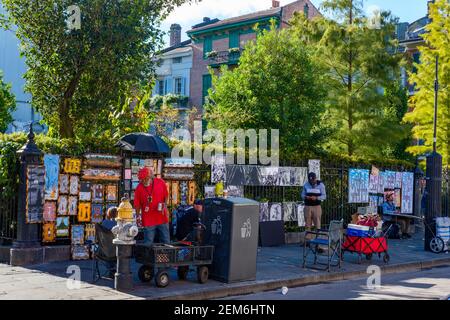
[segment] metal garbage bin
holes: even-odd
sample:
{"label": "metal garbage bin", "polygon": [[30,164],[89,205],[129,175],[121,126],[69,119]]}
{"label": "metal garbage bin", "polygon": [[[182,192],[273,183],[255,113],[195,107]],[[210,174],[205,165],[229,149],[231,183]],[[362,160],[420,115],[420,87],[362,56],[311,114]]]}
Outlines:
{"label": "metal garbage bin", "polygon": [[213,261],[210,271],[211,278],[227,283],[232,282],[251,280],[256,280],[256,264],[258,240],[259,228],[259,203],[250,199],[229,197],[231,198],[211,198],[205,200],[204,209],[204,223],[206,227],[204,243],[215,247]]}

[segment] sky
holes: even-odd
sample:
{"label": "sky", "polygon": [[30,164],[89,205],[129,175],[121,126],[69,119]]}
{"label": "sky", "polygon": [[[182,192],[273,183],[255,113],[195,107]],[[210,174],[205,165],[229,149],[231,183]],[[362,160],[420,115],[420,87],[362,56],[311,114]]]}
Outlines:
{"label": "sky", "polygon": [[[191,26],[201,22],[206,17],[223,19],[237,16],[261,10],[270,9],[273,0],[203,0],[199,3],[195,4],[185,4],[174,10],[161,26],[163,30],[169,30],[172,23],[179,23],[182,27],[182,40],[188,39],[185,32],[191,29]],[[364,7],[366,12],[371,13],[375,7],[384,10],[390,10],[395,16],[399,17],[401,22],[412,22],[426,15],[427,9],[427,0],[364,0]],[[323,0],[310,0],[318,9]],[[294,2],[294,0],[281,0],[281,6]],[[167,45],[169,42],[168,35],[165,39]]]}

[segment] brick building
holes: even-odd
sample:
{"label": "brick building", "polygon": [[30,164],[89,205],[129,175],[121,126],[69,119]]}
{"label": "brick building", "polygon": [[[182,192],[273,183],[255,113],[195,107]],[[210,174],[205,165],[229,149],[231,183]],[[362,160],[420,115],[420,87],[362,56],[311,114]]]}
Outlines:
{"label": "brick building", "polygon": [[270,21],[274,19],[279,27],[284,28],[288,26],[288,22],[293,16],[294,12],[304,12],[310,19],[320,14],[316,7],[308,0],[298,0],[282,7],[279,5],[279,1],[272,1],[272,8],[262,11],[222,20],[205,18],[203,22],[194,26],[187,33],[192,41],[193,61],[191,73],[190,94],[190,100],[191,106],[201,107],[204,103],[209,89],[212,85],[208,67],[217,68],[225,64],[232,67],[237,65],[243,48],[248,41],[256,39],[256,34],[253,29],[256,23],[261,28],[266,28],[270,25]]}

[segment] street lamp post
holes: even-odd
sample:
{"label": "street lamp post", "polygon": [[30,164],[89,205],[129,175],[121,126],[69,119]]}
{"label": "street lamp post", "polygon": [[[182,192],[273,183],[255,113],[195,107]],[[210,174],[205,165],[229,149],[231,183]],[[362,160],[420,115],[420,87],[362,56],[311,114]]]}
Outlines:
{"label": "street lamp post", "polygon": [[[437,151],[437,132],[438,110],[439,79],[438,75],[439,57],[436,55],[436,75],[434,87],[435,94],[434,105],[434,122],[433,145],[433,152],[427,156],[427,166],[426,171],[427,181],[426,190],[427,194],[426,217],[425,217],[427,225],[432,225],[435,218],[441,216],[442,206],[441,198],[442,194],[442,156]],[[432,229],[425,228],[425,250],[430,252],[430,242],[433,237]]]}

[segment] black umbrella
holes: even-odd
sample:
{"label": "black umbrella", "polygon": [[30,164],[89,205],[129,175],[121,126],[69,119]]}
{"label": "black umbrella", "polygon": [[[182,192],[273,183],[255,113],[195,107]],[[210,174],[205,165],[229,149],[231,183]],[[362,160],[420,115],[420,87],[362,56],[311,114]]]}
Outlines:
{"label": "black umbrella", "polygon": [[166,156],[170,155],[171,150],[170,149],[166,142],[163,141],[159,136],[153,135],[146,133],[134,133],[123,136],[116,145],[124,151],[134,152],[139,153],[150,153],[166,155]]}

